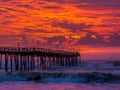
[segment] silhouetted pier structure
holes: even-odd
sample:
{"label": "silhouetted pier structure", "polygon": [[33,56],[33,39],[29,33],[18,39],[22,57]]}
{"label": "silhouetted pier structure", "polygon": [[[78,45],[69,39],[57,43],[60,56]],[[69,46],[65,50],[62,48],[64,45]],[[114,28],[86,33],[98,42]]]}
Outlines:
{"label": "silhouetted pier structure", "polygon": [[31,71],[37,68],[46,69],[48,69],[54,67],[69,67],[78,66],[78,58],[76,57],[80,56],[80,53],[78,52],[72,52],[60,50],[56,50],[41,48],[18,48],[4,47],[0,47],[0,69],[3,65],[6,72],[7,71]]}

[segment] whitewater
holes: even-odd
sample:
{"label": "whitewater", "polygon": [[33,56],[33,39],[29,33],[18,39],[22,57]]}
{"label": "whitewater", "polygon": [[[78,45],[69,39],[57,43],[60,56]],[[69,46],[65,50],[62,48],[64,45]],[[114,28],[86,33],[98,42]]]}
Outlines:
{"label": "whitewater", "polygon": [[92,61],[86,61],[88,62],[83,62],[77,67],[68,67],[58,68],[58,67],[50,69],[51,70],[42,70],[39,68],[31,72],[7,72],[7,73],[3,70],[0,71],[0,90],[120,90],[120,68],[119,61],[117,62],[113,61],[113,62]]}

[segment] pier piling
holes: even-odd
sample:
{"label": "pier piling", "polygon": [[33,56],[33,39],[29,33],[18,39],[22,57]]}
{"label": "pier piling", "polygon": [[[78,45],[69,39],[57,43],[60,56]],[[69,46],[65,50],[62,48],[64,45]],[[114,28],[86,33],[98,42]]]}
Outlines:
{"label": "pier piling", "polygon": [[50,69],[54,67],[69,67],[78,66],[78,58],[76,58],[80,56],[80,52],[71,52],[59,50],[55,50],[42,48],[19,48],[21,47],[17,48],[5,47],[0,47],[0,70],[2,67],[3,66],[6,72],[11,71],[31,71],[37,68],[44,69]]}

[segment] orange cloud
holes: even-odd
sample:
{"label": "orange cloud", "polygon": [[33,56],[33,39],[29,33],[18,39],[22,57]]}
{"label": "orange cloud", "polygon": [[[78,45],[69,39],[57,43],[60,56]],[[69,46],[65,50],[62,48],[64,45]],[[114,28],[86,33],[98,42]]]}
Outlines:
{"label": "orange cloud", "polygon": [[[120,16],[119,8],[120,8],[118,4],[117,5],[118,0],[112,4],[113,3],[111,0],[102,2],[97,0],[92,1],[86,0],[85,1],[81,0],[29,0],[16,0],[18,1],[12,0],[0,0],[0,37],[1,45],[13,45],[19,41],[23,43],[24,44],[43,46],[47,46],[48,40],[52,40],[50,41],[52,47],[52,42],[57,41],[55,42],[60,41],[62,46],[67,47],[74,47],[85,46],[94,47],[92,46],[99,47],[106,47],[110,46],[115,47],[119,47],[120,45],[119,39],[120,31],[120,21],[119,14]],[[63,42],[61,40],[62,38]],[[11,42],[11,44],[8,43]]]}

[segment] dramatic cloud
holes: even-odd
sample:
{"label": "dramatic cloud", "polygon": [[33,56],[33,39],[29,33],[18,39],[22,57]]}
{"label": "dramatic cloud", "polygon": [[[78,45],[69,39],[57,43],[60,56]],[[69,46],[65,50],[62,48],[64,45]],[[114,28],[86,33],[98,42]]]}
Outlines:
{"label": "dramatic cloud", "polygon": [[120,4],[120,1],[118,0],[104,0],[106,1],[98,0],[92,0],[94,1],[86,0],[45,0],[48,2],[56,2],[62,4],[71,4],[76,5],[76,7],[87,9],[106,9],[104,8],[109,9],[119,9],[120,7],[119,2]]}
{"label": "dramatic cloud", "polygon": [[101,36],[97,34],[93,34],[93,35],[90,33],[89,33],[85,36],[87,37],[83,37],[78,40],[77,45],[82,45],[80,44],[85,45],[94,45],[94,46],[102,44],[103,46],[104,41],[102,37]]}
{"label": "dramatic cloud", "polygon": [[43,46],[48,47],[48,45],[52,47],[57,45],[55,44],[59,44],[64,47],[74,47],[78,48],[82,46],[83,47],[94,47],[98,48],[103,47],[115,47],[120,48],[120,4],[119,6],[120,0],[89,0],[0,0],[0,42],[1,46],[12,46],[17,45],[18,41],[19,42],[24,46],[26,45],[31,46],[36,46],[41,47]]}
{"label": "dramatic cloud", "polygon": [[52,37],[48,39],[47,43],[52,45],[53,44],[61,44],[65,42],[66,40],[64,36],[54,36],[56,37]]}
{"label": "dramatic cloud", "polygon": [[79,23],[75,24],[77,23],[73,23],[66,21],[62,22],[54,22],[52,25],[55,27],[59,27],[67,29],[69,29],[73,32],[76,32],[78,29],[78,31],[82,31],[86,29],[86,28],[90,28],[91,26],[92,25],[87,25],[84,23]]}
{"label": "dramatic cloud", "polygon": [[114,34],[110,36],[109,41],[109,45],[116,46],[120,46],[120,35],[118,33],[114,33]]}

